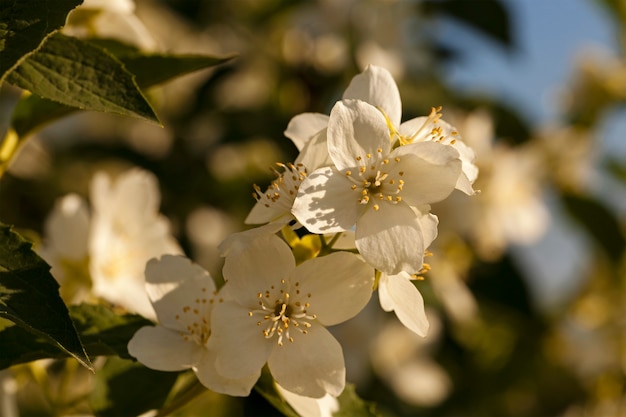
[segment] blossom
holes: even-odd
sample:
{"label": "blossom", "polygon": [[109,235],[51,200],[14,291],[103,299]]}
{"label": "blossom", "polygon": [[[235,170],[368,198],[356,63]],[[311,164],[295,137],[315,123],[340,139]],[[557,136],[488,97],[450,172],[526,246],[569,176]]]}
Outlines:
{"label": "blossom", "polygon": [[345,231],[355,227],[357,249],[367,262],[381,271],[393,274],[405,271],[412,275],[421,269],[425,247],[423,227],[414,209],[446,198],[454,188],[461,170],[461,163],[458,152],[453,147],[434,142],[423,142],[410,144],[393,149],[389,140],[389,131],[383,114],[371,105],[359,100],[344,100],[337,103],[331,111],[328,126],[328,147],[334,166],[320,168],[311,173],[302,183],[292,209],[294,216],[311,232],[321,234]]}
{"label": "blossom", "polygon": [[314,398],[298,395],[287,390],[277,384],[275,384],[277,390],[288,404],[302,417],[332,417],[333,413],[339,410],[339,403],[336,398],[328,394],[320,398]]}
{"label": "blossom", "polygon": [[[414,284],[415,276],[411,276],[406,272],[402,271],[393,275],[382,273],[378,283],[378,292],[380,304],[383,310],[389,312],[393,310],[398,319],[405,327],[418,335],[425,337],[428,333],[429,325],[424,306],[424,301],[422,296],[418,289]],[[422,240],[426,248],[433,242],[437,235],[437,227],[438,221],[437,217],[431,214],[422,214],[415,208],[414,211],[418,216],[418,220],[422,226]],[[424,263],[424,269],[419,272],[424,272],[428,271],[428,265]]]}
{"label": "blossom", "polygon": [[149,172],[137,169],[124,172],[114,183],[104,172],[97,173],[92,180],[91,191],[92,214],[88,249],[90,256],[89,268],[93,285],[93,294],[150,318],[154,313],[144,289],[144,270],[146,262],[150,259],[165,254],[178,254],[182,252],[177,242],[170,233],[168,220],[158,212],[160,200],[157,179]]}
{"label": "blossom", "polygon": [[229,379],[221,377],[215,370],[215,352],[207,347],[211,335],[210,320],[214,305],[223,301],[209,273],[183,256],[166,255],[159,259],[151,259],[146,266],[145,275],[147,292],[158,319],[159,324],[155,326],[144,326],[137,331],[128,343],[128,353],[149,368],[164,371],[177,371],[192,369],[202,384],[213,391],[238,396],[249,395],[251,387],[259,375],[245,376],[240,379]]}
{"label": "blossom", "polygon": [[[456,188],[470,196],[475,193],[472,186],[478,175],[478,169],[474,163],[474,151],[464,143],[457,130],[451,125],[441,119],[441,108],[433,108],[428,116],[414,118],[401,123],[402,105],[399,90],[390,72],[384,68],[369,64],[364,71],[353,78],[343,94],[342,99],[358,99],[366,102],[378,108],[385,116],[391,136],[391,142],[397,141],[399,145],[430,141],[438,142],[455,148],[459,153],[462,164],[462,171],[457,180]],[[326,140],[325,129],[328,124],[329,116],[317,113],[303,113],[293,117],[285,131],[285,135],[292,140],[300,152],[299,160],[311,171],[325,165],[330,165],[319,153],[320,144]],[[315,167],[309,165],[305,160],[313,160],[317,163]],[[308,154],[313,153],[314,157]]]}
{"label": "blossom", "polygon": [[374,271],[354,254],[339,252],[306,261],[297,266],[292,253],[287,244],[275,235],[266,235],[252,240],[226,256],[223,274],[226,284],[222,289],[226,295],[225,300],[214,307],[211,319],[212,334],[208,346],[217,351],[215,367],[218,373],[225,377],[235,379],[246,377],[253,373],[259,376],[262,368],[266,363],[275,381],[290,392],[308,397],[319,398],[327,394],[338,396],[345,386],[345,366],[341,346],[325,327],[343,322],[353,317],[367,304],[372,292]]}

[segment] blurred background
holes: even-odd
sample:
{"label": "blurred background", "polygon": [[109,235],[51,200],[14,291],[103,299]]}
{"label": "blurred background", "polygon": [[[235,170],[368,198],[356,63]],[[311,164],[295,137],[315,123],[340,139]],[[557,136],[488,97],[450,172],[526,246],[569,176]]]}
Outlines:
{"label": "blurred background", "polygon": [[[460,193],[433,207],[440,220],[439,236],[431,248],[431,271],[417,284],[425,299],[432,332],[424,339],[414,336],[378,307],[377,299],[358,317],[333,329],[344,348],[349,378],[362,398],[376,402],[383,415],[414,416],[496,415],[501,416],[595,416],[626,415],[626,275],[625,271],[626,157],[626,2],[622,0],[322,0],[312,1],[270,0],[137,0],[131,13],[136,30],[124,40],[150,51],[223,55],[237,53],[239,57],[221,66],[186,76],[147,92],[164,127],[110,115],[85,113],[65,118],[40,131],[28,141],[0,183],[0,219],[34,236],[42,236],[44,222],[56,199],[73,192],[87,197],[91,178],[98,169],[117,174],[137,165],[157,175],[162,195],[161,211],[168,217],[186,254],[219,278],[221,265],[216,247],[228,234],[244,229],[243,220],[254,203],[252,184],[265,187],[272,179],[271,165],[294,160],[298,150],[283,134],[291,117],[303,112],[327,113],[353,77],[371,63],[388,68],[398,83],[403,103],[403,120],[428,114],[431,107],[443,105],[443,119],[453,124],[476,153],[481,194],[470,198]],[[272,408],[255,394],[244,401],[226,401],[224,415],[272,415]],[[198,399],[177,415],[202,415],[215,396]],[[127,35],[128,31],[109,30],[114,23],[102,23],[100,37]],[[58,415],[42,395],[41,415]]]}

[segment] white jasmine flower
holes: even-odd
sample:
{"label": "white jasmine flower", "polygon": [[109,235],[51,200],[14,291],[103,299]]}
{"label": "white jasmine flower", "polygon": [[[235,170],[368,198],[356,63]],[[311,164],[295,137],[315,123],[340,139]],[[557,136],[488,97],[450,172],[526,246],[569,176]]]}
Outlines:
{"label": "white jasmine flower", "polygon": [[87,202],[77,194],[69,194],[56,201],[52,210],[46,219],[44,226],[44,237],[42,245],[37,248],[37,252],[51,267],[51,273],[61,286],[60,291],[61,295],[66,302],[71,304],[83,302],[89,297],[90,281],[88,267],[89,256],[87,248],[88,244],[90,223],[90,215]]}
{"label": "white jasmine flower", "polygon": [[246,376],[240,380],[223,378],[215,370],[215,352],[207,348],[211,332],[210,325],[211,313],[215,304],[223,302],[216,289],[213,280],[207,271],[182,256],[165,255],[160,260],[152,259],[147,263],[145,272],[146,290],[156,313],[159,324],[155,326],[145,326],[138,330],[128,343],[128,353],[149,368],[164,371],[177,371],[192,369],[202,384],[213,391],[238,396],[249,395],[251,387],[259,375]]}
{"label": "white jasmine flower", "polygon": [[182,250],[170,233],[168,220],[159,213],[160,196],[156,177],[146,171],[135,169],[122,174],[114,183],[104,172],[97,173],[92,181],[91,190],[92,216],[89,242],[90,270],[93,285],[92,294],[124,307],[130,311],[138,313],[150,318],[154,313],[144,289],[144,270],[146,262],[150,259],[165,254],[181,254]]}
{"label": "white jasmine flower", "polygon": [[[406,328],[423,337],[427,335],[429,327],[429,322],[426,315],[423,297],[412,281],[418,278],[403,271],[397,274],[391,275],[384,273],[381,274],[378,284],[378,291],[380,304],[383,310],[389,312],[393,310],[399,320]],[[438,221],[437,217],[431,214],[422,214],[416,209],[413,210],[418,216],[418,220],[422,226],[424,247],[428,247],[437,236],[437,227]],[[430,268],[428,264],[424,264],[420,273],[427,272]]]}
{"label": "white jasmine flower", "polygon": [[[353,78],[343,94],[342,99],[358,99],[366,102],[376,107],[385,115],[391,135],[392,143],[397,141],[399,145],[429,141],[435,141],[455,148],[459,153],[462,164],[462,172],[457,181],[456,188],[470,196],[475,193],[472,186],[478,175],[478,169],[474,163],[475,156],[473,150],[466,145],[455,128],[441,119],[441,108],[433,108],[430,115],[425,117],[418,117],[401,123],[402,109],[400,93],[391,73],[384,68],[373,65],[369,65],[364,71]],[[314,159],[321,162],[314,167],[309,164],[305,163],[310,172],[317,168],[330,164],[317,152],[314,157],[308,156],[312,149],[318,150],[320,143],[325,143],[326,135],[320,135],[328,123],[328,116],[317,113],[303,113],[292,118],[285,132],[286,136],[291,139],[300,152],[299,160],[304,163],[304,159]],[[316,146],[307,146],[310,142],[316,142]]]}
{"label": "white jasmine flower", "polygon": [[423,142],[392,148],[389,138],[389,132],[385,118],[376,108],[360,100],[343,100],[335,105],[331,112],[328,128],[328,147],[334,166],[320,168],[309,175],[302,183],[292,209],[293,216],[311,232],[321,234],[345,231],[355,227],[357,249],[366,261],[381,271],[394,274],[404,271],[414,275],[421,269],[425,246],[422,224],[413,208],[439,201],[447,197],[454,188],[461,171],[461,161],[455,148],[435,142]]}
{"label": "white jasmine flower", "polygon": [[457,181],[456,188],[470,196],[475,193],[472,186],[478,174],[478,169],[474,164],[474,152],[462,140],[455,128],[441,119],[441,108],[433,108],[429,116],[425,117],[418,117],[401,123],[402,108],[399,90],[391,74],[385,68],[369,65],[362,73],[355,76],[344,93],[343,99],[353,98],[362,100],[376,107],[384,113],[387,119],[392,136],[392,142],[397,139],[401,145],[427,141],[438,142],[455,148],[459,153],[462,164],[462,172]]}
{"label": "white jasmine flower", "polygon": [[211,319],[212,334],[208,345],[217,351],[216,370],[225,377],[236,379],[246,377],[253,373],[260,376],[260,370],[266,363],[275,381],[287,390],[300,395],[316,398],[329,394],[335,396],[341,393],[345,385],[345,366],[341,346],[325,327],[343,322],[355,316],[367,303],[371,295],[374,271],[354,254],[339,252],[306,261],[297,266],[290,248],[274,234],[253,239],[245,248],[226,256],[223,272],[226,283],[223,288],[230,298],[215,306]]}

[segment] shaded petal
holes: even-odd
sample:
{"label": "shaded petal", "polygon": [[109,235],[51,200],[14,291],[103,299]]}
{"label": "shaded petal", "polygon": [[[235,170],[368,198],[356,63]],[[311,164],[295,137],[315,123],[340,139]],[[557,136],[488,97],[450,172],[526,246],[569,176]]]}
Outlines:
{"label": "shaded petal", "polygon": [[208,323],[210,319],[210,311],[215,293],[215,284],[209,273],[201,267],[183,256],[165,255],[158,259],[152,259],[147,263],[145,272],[146,280],[145,286],[159,321],[165,327],[176,330],[185,330],[189,320],[195,321],[199,318],[204,318]]}
{"label": "shaded petal", "polygon": [[278,384],[275,385],[278,391],[285,400],[299,415],[309,417],[332,417],[334,412],[339,411],[339,402],[336,398],[328,394],[321,398],[315,398],[299,395],[285,389]]}
{"label": "shaded petal", "polygon": [[312,259],[301,264],[295,270],[291,280],[292,286],[296,280],[300,282],[300,289],[302,293],[312,295],[307,300],[311,306],[308,311],[316,315],[319,322],[327,326],[337,324],[352,318],[362,310],[370,299],[374,282],[374,269],[353,254],[345,252],[337,252],[326,256]]}
{"label": "shaded petal", "polygon": [[390,147],[390,132],[382,113],[371,105],[363,101],[357,100],[344,100],[335,104],[331,112],[328,127],[328,149],[331,158],[339,170],[353,168],[371,163],[377,165],[382,158],[388,154]]}
{"label": "shaded petal", "polygon": [[242,306],[235,302],[225,301],[216,305],[213,310],[211,325],[212,332],[207,347],[209,349],[214,349],[216,353],[215,367],[219,374],[226,378],[237,379],[250,377],[261,370],[277,343],[275,339],[266,339],[262,333],[263,329],[257,325],[258,318],[249,316],[250,308]]}
{"label": "shaded petal", "polygon": [[206,387],[215,392],[235,396],[248,396],[252,388],[261,375],[261,368],[249,376],[236,379],[226,378],[220,375],[215,367],[216,357],[216,351],[204,349],[204,354],[194,369],[199,381]]}
{"label": "shaded petal", "polygon": [[300,152],[309,141],[309,140],[321,130],[327,128],[329,116],[319,113],[304,113],[294,116],[289,122],[287,128],[284,132],[285,136],[292,140],[292,141]]}
{"label": "shaded petal", "polygon": [[404,271],[415,273],[421,269],[424,252],[424,245],[421,227],[416,215],[408,205],[401,203],[397,204],[383,203],[378,211],[370,208],[358,219],[356,227],[356,245],[359,252],[369,264],[381,271],[392,274]]}
{"label": "shaded petal", "polygon": [[310,231],[318,234],[339,232],[348,230],[353,227],[362,208],[358,201],[361,196],[358,192],[351,189],[352,182],[344,175],[329,166],[317,170],[308,176],[302,183],[292,209],[292,213],[300,223]]}
{"label": "shaded petal", "polygon": [[327,129],[325,128],[310,139],[303,148],[295,161],[295,164],[303,164],[309,174],[319,168],[333,165],[333,161],[330,157],[328,150],[327,133]]}
{"label": "shaded petal", "polygon": [[411,331],[423,337],[427,335],[429,327],[429,323],[425,311],[423,298],[421,294],[410,279],[409,275],[404,272],[399,274],[390,276],[383,274],[379,283],[379,297],[382,309],[386,311],[394,311],[400,322]]}
{"label": "shaded petal", "polygon": [[269,369],[276,382],[286,389],[296,394],[316,398],[323,397],[327,393],[336,397],[343,391],[345,384],[345,367],[342,349],[339,343],[323,326],[313,325],[306,335],[300,335],[293,343],[286,343],[281,347],[275,348],[268,360]]}
{"label": "shaded petal", "polygon": [[438,234],[438,229],[437,229],[439,221],[437,216],[433,214],[428,212],[430,210],[430,206],[426,205],[427,206],[421,206],[420,209],[413,207],[412,208],[416,215],[421,226],[423,237],[424,245],[424,249],[427,249],[436,238]]}
{"label": "shaded petal", "polygon": [[290,275],[295,267],[295,260],[291,250],[285,242],[272,233],[251,238],[247,241],[240,242],[237,248],[232,248],[226,257],[223,269],[223,275],[225,280],[231,287],[229,292],[240,304],[250,306],[257,305],[257,294],[265,291],[274,285],[280,285],[280,281]]}
{"label": "shaded petal", "polygon": [[89,231],[90,214],[89,213],[87,203],[83,198],[76,194],[69,194],[56,201],[52,211],[45,221],[45,241],[47,249],[56,251],[62,257],[74,260],[80,260],[87,255],[87,247]]}
{"label": "shaded petal", "polygon": [[191,368],[197,363],[202,354],[203,348],[194,342],[185,340],[178,331],[168,329],[161,326],[146,326],[139,329],[130,340],[127,347],[130,355],[134,357],[148,368],[163,371],[178,371]]}
{"label": "shaded petal", "polygon": [[400,161],[393,165],[389,175],[398,176],[401,170],[405,181],[401,197],[411,206],[416,206],[438,202],[446,198],[454,189],[461,172],[461,162],[456,151],[451,147],[432,142],[425,142],[398,147],[391,153],[390,157],[399,157]]}
{"label": "shaded petal", "polygon": [[343,95],[343,99],[360,99],[376,107],[382,108],[394,126],[399,126],[401,119],[401,97],[397,86],[390,72],[384,68],[373,65],[368,65],[364,71],[353,78]]}

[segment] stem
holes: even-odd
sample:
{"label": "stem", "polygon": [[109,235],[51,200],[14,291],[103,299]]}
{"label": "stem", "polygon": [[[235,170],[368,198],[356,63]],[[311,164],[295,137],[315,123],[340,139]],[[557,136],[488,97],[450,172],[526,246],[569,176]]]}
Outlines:
{"label": "stem", "polygon": [[184,406],[200,395],[206,392],[207,388],[202,385],[196,378],[195,381],[185,388],[180,391],[167,405],[160,409],[154,417],[164,417],[183,407]]}
{"label": "stem", "polygon": [[321,240],[322,244],[322,249],[328,251],[332,250],[332,249],[334,245],[342,234],[344,232],[337,232],[333,237],[327,244],[323,236]]}

